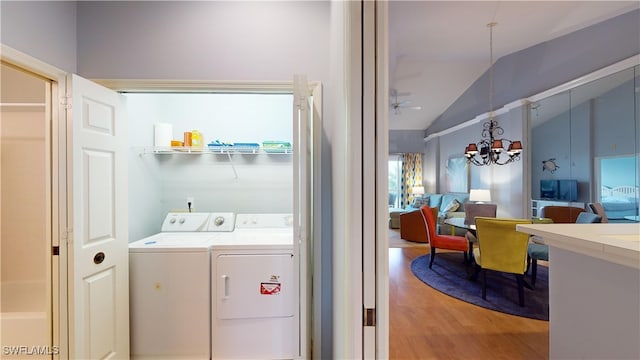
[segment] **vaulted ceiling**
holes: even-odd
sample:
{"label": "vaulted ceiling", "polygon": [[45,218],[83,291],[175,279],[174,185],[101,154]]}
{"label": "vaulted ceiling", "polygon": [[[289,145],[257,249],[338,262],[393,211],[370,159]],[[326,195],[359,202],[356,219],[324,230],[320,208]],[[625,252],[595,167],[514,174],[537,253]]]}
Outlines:
{"label": "vaulted ceiling", "polygon": [[479,77],[489,68],[489,34],[488,23],[497,22],[493,32],[493,55],[494,61],[503,56],[558,37],[639,8],[640,2],[636,1],[389,1],[389,77],[390,91],[398,92],[397,101],[405,106],[395,110],[391,109],[389,117],[389,128],[393,130],[424,130],[441,114]]}

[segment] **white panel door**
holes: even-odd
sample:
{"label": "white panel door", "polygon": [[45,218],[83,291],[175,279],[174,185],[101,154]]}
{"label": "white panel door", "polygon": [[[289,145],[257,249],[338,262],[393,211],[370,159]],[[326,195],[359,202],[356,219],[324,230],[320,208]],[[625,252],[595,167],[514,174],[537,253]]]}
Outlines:
{"label": "white panel door", "polygon": [[129,357],[128,261],[127,214],[127,134],[125,114],[125,101],[122,95],[75,75],[70,75],[67,80],[67,94],[71,95],[69,108],[67,112],[69,180],[70,227],[69,262],[69,323],[70,359],[125,359]]}

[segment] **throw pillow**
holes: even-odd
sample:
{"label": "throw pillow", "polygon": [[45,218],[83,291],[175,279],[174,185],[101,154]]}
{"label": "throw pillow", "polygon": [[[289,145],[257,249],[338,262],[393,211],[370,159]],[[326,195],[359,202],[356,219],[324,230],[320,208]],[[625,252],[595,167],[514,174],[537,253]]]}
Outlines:
{"label": "throw pillow", "polygon": [[424,205],[428,205],[429,203],[429,197],[421,196],[415,196],[412,205],[412,207],[417,208],[419,208]]}
{"label": "throw pillow", "polygon": [[455,211],[460,207],[460,203],[455,199],[454,199],[444,208],[444,212],[450,212]]}

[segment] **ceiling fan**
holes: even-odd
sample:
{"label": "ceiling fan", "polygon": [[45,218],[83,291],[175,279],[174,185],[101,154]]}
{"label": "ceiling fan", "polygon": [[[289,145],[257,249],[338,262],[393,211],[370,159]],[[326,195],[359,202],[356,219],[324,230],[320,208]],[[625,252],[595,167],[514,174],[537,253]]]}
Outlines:
{"label": "ceiling fan", "polygon": [[410,100],[399,101],[397,96],[408,96],[412,93],[398,93],[396,89],[391,89],[390,94],[391,100],[390,104],[390,108],[396,116],[401,114],[401,109],[421,110],[423,108],[420,106],[410,106],[411,102]]}

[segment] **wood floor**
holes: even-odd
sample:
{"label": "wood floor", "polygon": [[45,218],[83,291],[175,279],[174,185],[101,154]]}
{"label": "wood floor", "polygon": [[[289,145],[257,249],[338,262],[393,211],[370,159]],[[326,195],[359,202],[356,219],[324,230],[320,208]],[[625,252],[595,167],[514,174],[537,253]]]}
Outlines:
{"label": "wood floor", "polygon": [[428,252],[428,248],[420,247],[389,248],[389,291],[390,295],[389,312],[389,359],[396,359],[523,359],[547,359],[549,350],[548,334],[549,330],[548,322],[509,315],[482,308],[456,299],[433,289],[416,278],[410,270],[410,264],[413,259]]}

